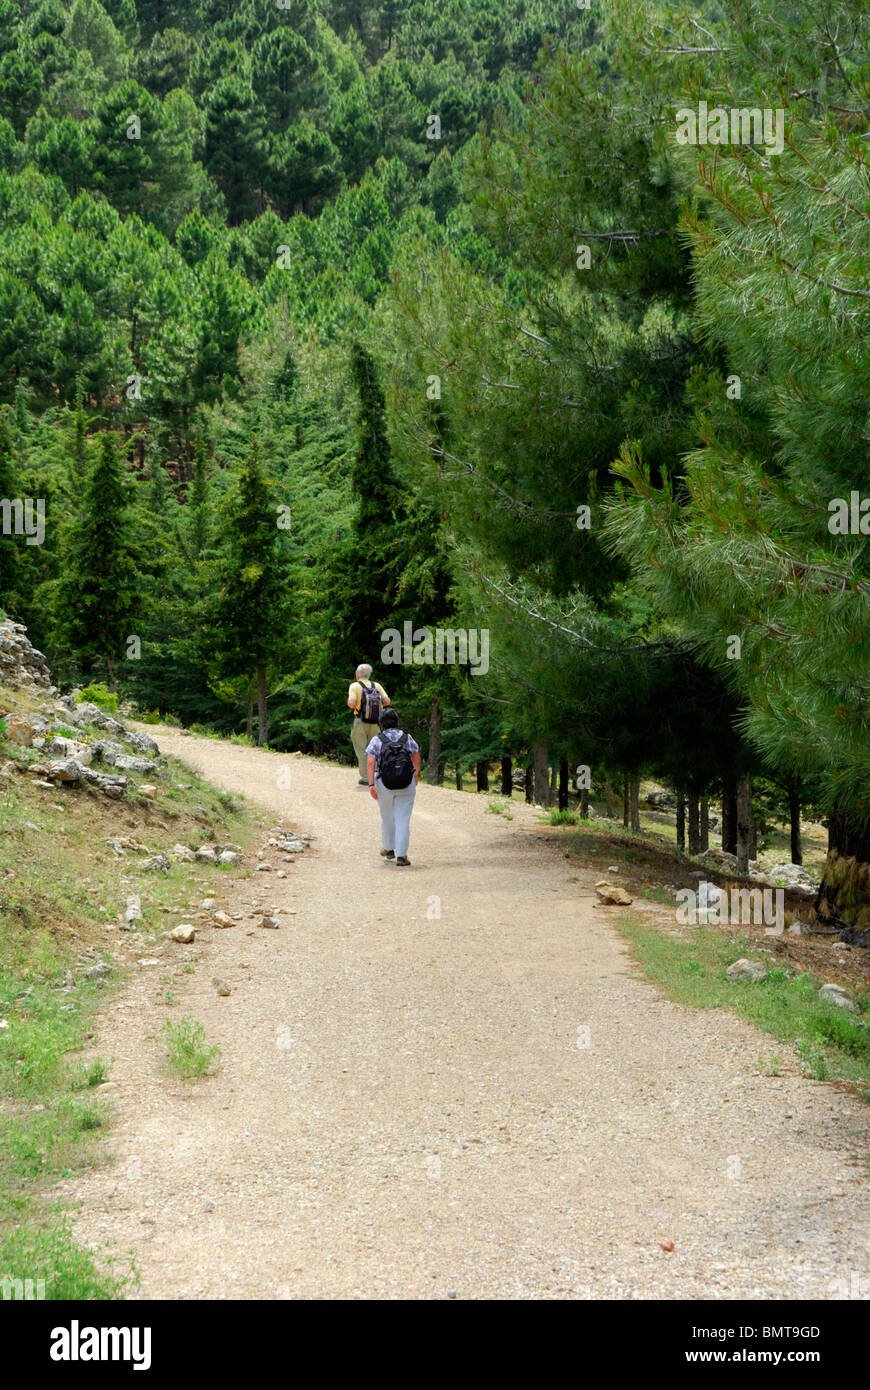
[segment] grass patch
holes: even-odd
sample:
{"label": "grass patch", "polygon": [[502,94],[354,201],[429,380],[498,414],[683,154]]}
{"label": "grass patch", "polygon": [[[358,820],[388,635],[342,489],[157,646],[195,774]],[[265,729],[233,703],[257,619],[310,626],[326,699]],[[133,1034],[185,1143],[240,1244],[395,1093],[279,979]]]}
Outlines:
{"label": "grass patch", "polygon": [[781,1075],[783,1064],[783,1060],[780,1054],[773,1054],[768,1057],[761,1057],[757,1059],[756,1066],[759,1072],[764,1075],[773,1076],[777,1076]]}
{"label": "grass patch", "polygon": [[745,937],[708,927],[697,927],[678,939],[646,923],[623,917],[615,924],[629,944],[646,977],[657,984],[668,998],[695,1008],[727,1008],[781,1041],[791,1043],[802,1072],[819,1080],[838,1080],[850,1084],[864,1099],[870,1101],[870,1030],[867,1026],[868,998],[858,999],[858,1013],[853,1014],[818,997],[819,982],[806,972],[798,973],[783,967],[771,969],[766,980],[759,982],[728,981],[726,967],[741,956],[753,953]]}
{"label": "grass patch", "polygon": [[168,1064],[171,1071],[182,1079],[193,1080],[210,1073],[222,1053],[217,1046],[206,1046],[204,1026],[188,1015],[177,1022],[166,1020],[164,1027],[168,1051]]}
{"label": "grass patch", "polygon": [[97,1267],[89,1253],[76,1243],[65,1218],[59,1209],[54,1209],[54,1223],[39,1228],[21,1227],[0,1236],[0,1278],[19,1282],[19,1288],[11,1296],[34,1296],[51,1300],[116,1300],[124,1297],[126,1291],[138,1283],[131,1253],[122,1258],[107,1259],[102,1269]]}

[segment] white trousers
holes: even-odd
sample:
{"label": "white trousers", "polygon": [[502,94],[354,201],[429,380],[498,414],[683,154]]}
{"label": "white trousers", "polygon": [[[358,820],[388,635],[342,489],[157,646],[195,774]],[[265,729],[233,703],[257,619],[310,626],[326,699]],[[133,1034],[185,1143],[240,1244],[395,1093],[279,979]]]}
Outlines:
{"label": "white trousers", "polygon": [[416,784],[414,779],[406,789],[390,789],[383,786],[380,777],[376,775],[375,779],[381,823],[382,847],[386,850],[394,850],[397,857],[406,857],[409,845],[410,821],[416,790]]}

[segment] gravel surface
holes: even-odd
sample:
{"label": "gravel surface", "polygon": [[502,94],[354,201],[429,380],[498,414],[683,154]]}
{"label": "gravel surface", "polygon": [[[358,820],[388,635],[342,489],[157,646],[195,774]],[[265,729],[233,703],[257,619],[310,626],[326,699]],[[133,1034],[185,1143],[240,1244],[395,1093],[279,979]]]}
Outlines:
{"label": "gravel surface", "polygon": [[[113,1164],[59,1187],[77,1205],[76,1232],[84,1242],[135,1250],[143,1298],[790,1298],[870,1297],[870,1196],[866,1169],[868,1109],[842,1091],[789,1074],[761,1076],[756,1061],[777,1051],[776,1041],[723,1011],[694,1011],[666,1001],[637,975],[612,923],[620,908],[593,909],[593,874],[581,875],[539,833],[532,808],[515,802],[512,823],[487,812],[487,798],[421,785],[414,813],[408,871],[380,859],[377,809],[354,770],[159,730],[159,743],[222,787],[240,792],[315,841],[291,866],[269,850],[275,873],[255,873],[219,898],[217,907],[249,914],[231,929],[203,931],[193,946],[171,945],[161,959],[197,961],[168,1010],[158,968],[145,967],[103,1020],[98,1053],[114,1056]],[[219,1073],[192,1085],[164,1073],[163,1019],[193,1014],[223,1051]],[[259,927],[261,912],[277,908],[278,931]],[[216,976],[232,990],[219,996]]]}

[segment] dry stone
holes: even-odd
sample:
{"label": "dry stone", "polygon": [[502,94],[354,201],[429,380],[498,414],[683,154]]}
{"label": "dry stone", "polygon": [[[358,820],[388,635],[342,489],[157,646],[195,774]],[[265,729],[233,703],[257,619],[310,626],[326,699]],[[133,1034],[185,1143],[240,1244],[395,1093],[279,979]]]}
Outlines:
{"label": "dry stone", "polygon": [[767,977],[767,970],[763,963],[756,961],[751,961],[745,958],[740,958],[729,966],[726,971],[726,975],[729,980],[738,980],[750,982],[757,982],[763,980]]}
{"label": "dry stone", "polygon": [[596,884],[596,892],[602,903],[612,905],[630,905],[633,900],[626,890],[603,879]]}

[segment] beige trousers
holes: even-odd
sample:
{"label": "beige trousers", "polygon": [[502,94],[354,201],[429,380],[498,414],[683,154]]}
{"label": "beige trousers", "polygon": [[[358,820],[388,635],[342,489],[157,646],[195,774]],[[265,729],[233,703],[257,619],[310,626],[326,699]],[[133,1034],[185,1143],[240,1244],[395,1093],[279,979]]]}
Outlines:
{"label": "beige trousers", "polygon": [[359,718],[355,716],[352,723],[351,736],[351,741],[358,760],[360,778],[367,780],[367,759],[365,750],[369,742],[379,731],[379,725],[375,723],[363,723]]}

